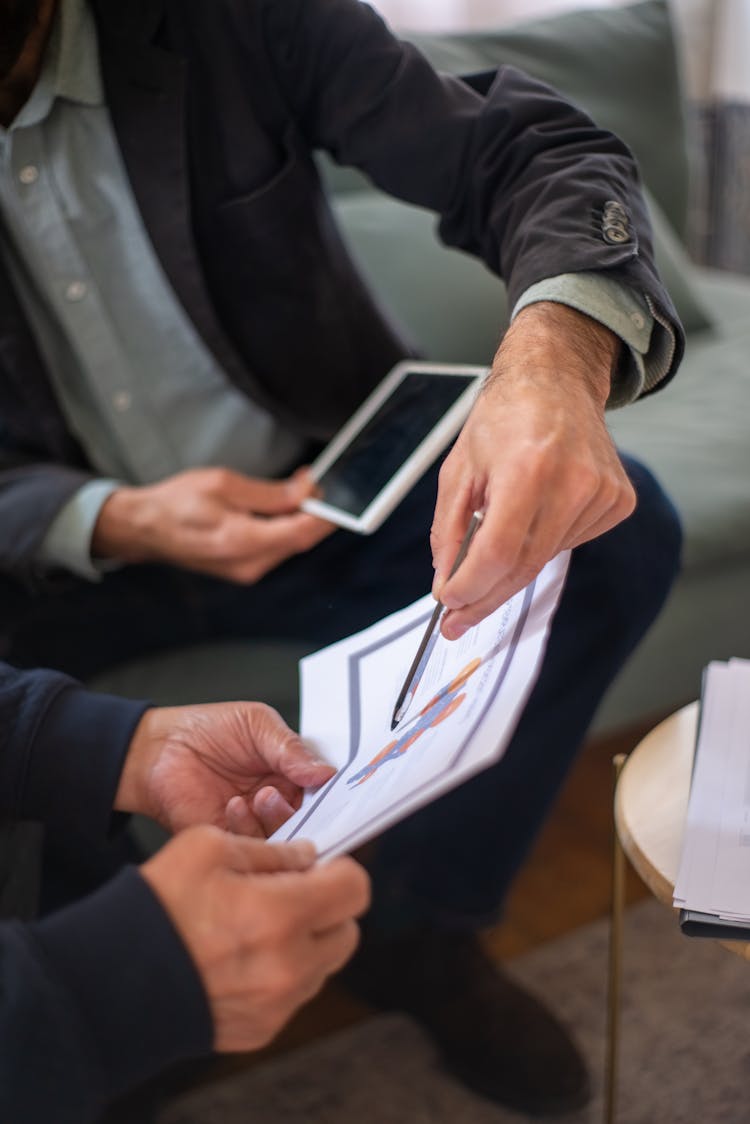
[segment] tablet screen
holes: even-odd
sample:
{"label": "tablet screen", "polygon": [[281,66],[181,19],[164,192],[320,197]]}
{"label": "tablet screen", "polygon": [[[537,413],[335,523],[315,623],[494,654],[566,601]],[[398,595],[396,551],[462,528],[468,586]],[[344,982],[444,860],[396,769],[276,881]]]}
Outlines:
{"label": "tablet screen", "polygon": [[359,518],[404,463],[469,386],[476,381],[475,375],[445,374],[412,371],[407,374],[334,462],[318,480],[324,502]]}

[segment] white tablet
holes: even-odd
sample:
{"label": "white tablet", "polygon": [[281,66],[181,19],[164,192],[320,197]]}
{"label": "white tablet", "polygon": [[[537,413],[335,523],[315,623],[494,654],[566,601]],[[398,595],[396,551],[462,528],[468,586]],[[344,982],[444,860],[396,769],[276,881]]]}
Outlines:
{"label": "white tablet", "polygon": [[419,478],[458,433],[470,410],[488,368],[406,361],[393,368],[310,467],[321,497],[304,500],[301,508],[361,534],[375,531]]}

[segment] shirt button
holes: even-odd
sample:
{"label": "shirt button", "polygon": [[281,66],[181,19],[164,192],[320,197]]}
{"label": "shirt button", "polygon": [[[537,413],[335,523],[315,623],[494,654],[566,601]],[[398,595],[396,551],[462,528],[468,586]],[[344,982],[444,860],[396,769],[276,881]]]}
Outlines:
{"label": "shirt button", "polygon": [[22,167],[19,171],[18,178],[21,183],[28,186],[33,184],[39,179],[39,169],[34,165],[30,164]]}
{"label": "shirt button", "polygon": [[85,298],[87,291],[87,286],[85,282],[81,281],[72,281],[67,286],[65,290],[65,297],[70,302],[79,302]]}
{"label": "shirt button", "polygon": [[632,324],[638,329],[642,329],[645,325],[645,319],[641,313],[635,312],[630,317]]}
{"label": "shirt button", "polygon": [[132,395],[127,390],[120,390],[114,394],[112,399],[113,405],[116,411],[121,413],[125,412],[131,407],[132,401]]}

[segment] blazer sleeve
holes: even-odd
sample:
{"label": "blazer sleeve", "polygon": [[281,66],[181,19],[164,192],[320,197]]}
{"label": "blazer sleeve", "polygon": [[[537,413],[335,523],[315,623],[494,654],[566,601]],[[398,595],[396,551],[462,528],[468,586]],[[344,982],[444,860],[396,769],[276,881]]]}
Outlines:
{"label": "blazer sleeve", "polygon": [[94,895],[29,926],[14,922],[0,923],[0,1119],[35,1124],[86,1124],[97,1119],[109,1101],[176,1061],[209,1053],[214,1033],[205,992],[189,954],[155,896],[134,867],[127,868]]}
{"label": "blazer sleeve", "polygon": [[[635,160],[626,145],[550,87],[506,65],[474,82],[435,72],[417,48],[396,38],[368,5],[350,0],[266,0],[263,14],[266,49],[281,93],[310,146],[326,148],[338,162],[359,167],[382,189],[403,200],[434,210],[439,217],[439,233],[444,242],[481,257],[508,285],[510,308],[529,287],[548,277],[584,271],[601,271],[641,293],[659,319],[672,326],[677,344],[666,378],[674,374],[685,345],[679,319],[655,269],[650,226]],[[619,229],[612,233],[612,214]]]}
{"label": "blazer sleeve", "polygon": [[64,829],[69,827],[95,838],[103,838],[111,828],[114,797],[133,732],[148,704],[88,692],[67,676],[51,671],[21,672],[0,663],[0,816],[21,820],[35,820]]}
{"label": "blazer sleeve", "polygon": [[4,530],[0,547],[0,571],[22,578],[33,580],[35,569],[33,561],[50,527],[61,510],[77,491],[95,478],[91,473],[60,463],[26,462],[22,456],[9,449],[0,450],[0,526]]}
{"label": "blazer sleeve", "polygon": [[[127,868],[97,893],[35,924],[0,923],[0,1119],[33,1123],[82,1124],[96,1118],[107,1101],[177,1059],[204,1053],[211,1049],[212,1027],[205,994],[189,954],[155,896],[135,868]],[[146,705],[87,692],[66,676],[46,671],[20,672],[0,663],[0,814],[13,818],[36,819],[100,837],[111,827],[113,799],[132,732]]]}

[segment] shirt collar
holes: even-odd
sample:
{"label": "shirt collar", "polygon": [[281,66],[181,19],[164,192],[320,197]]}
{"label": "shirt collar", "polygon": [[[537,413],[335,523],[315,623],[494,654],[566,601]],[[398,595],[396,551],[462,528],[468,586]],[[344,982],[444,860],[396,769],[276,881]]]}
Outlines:
{"label": "shirt collar", "polygon": [[48,116],[57,98],[89,106],[104,105],[104,94],[99,62],[98,45],[94,19],[87,0],[60,0],[39,78],[29,98],[10,127],[16,128],[38,124]]}

